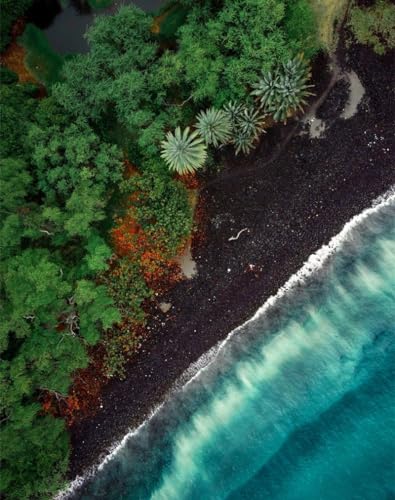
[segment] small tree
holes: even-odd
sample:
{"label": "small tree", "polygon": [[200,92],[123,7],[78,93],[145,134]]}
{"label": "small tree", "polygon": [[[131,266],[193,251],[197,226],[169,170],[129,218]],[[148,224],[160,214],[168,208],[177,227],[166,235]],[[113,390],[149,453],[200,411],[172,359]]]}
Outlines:
{"label": "small tree", "polygon": [[259,110],[255,110],[254,107],[248,107],[242,104],[234,102],[229,102],[224,108],[225,113],[227,113],[232,125],[232,138],[231,142],[234,144],[237,155],[241,150],[244,154],[248,154],[253,148],[253,144],[259,136],[264,130],[265,115]]}
{"label": "small tree", "polygon": [[215,148],[230,141],[232,125],[230,118],[226,112],[222,110],[218,110],[212,107],[205,111],[201,111],[197,117],[197,123],[196,128],[200,133],[207,145],[213,145]]}
{"label": "small tree", "polygon": [[299,109],[302,110],[308,96],[313,94],[309,90],[312,86],[307,83],[311,75],[308,63],[304,60],[303,55],[298,55],[293,59],[276,68],[274,72],[270,72],[262,73],[261,79],[256,83],[252,85],[253,89],[251,95],[256,96],[261,109],[265,112],[272,115],[274,120],[285,122],[288,116],[294,113]]}
{"label": "small tree", "polygon": [[168,132],[165,140],[161,142],[162,150],[161,157],[163,158],[171,171],[175,171],[180,174],[192,173],[203,166],[207,156],[207,150],[203,140],[198,131],[191,132],[189,127],[185,128],[182,133],[178,126],[174,133]]}

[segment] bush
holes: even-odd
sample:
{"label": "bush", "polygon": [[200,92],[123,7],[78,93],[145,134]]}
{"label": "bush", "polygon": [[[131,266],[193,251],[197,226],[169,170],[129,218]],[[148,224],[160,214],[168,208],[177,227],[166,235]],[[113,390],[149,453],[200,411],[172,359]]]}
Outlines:
{"label": "bush", "polygon": [[176,254],[180,246],[190,233],[192,228],[192,209],[188,197],[188,192],[182,183],[173,179],[167,172],[159,173],[159,171],[148,171],[139,176],[133,177],[125,184],[125,188],[131,193],[136,195],[136,200],[134,204],[134,211],[137,222],[155,246],[161,248],[165,254],[171,257]]}
{"label": "bush", "polygon": [[350,22],[350,26],[354,35],[359,43],[370,45],[376,53],[382,55],[388,50],[395,48],[395,5],[385,0],[378,0],[372,7],[366,8],[353,8],[351,12]]}
{"label": "bush", "polygon": [[136,322],[144,322],[145,316],[142,305],[145,300],[151,297],[152,293],[147,286],[144,279],[139,262],[125,257],[119,260],[113,267],[110,272],[105,275],[103,279],[108,288],[108,292],[113,299],[122,316],[127,318]]}

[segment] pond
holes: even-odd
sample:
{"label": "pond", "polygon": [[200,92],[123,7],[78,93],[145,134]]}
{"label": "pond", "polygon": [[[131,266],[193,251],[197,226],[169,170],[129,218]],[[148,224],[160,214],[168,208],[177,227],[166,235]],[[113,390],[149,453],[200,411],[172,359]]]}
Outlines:
{"label": "pond", "polygon": [[[28,16],[28,21],[34,24],[44,32],[52,49],[60,54],[70,54],[87,52],[89,47],[84,35],[87,29],[92,23],[96,15],[111,14],[115,12],[121,5],[134,4],[146,11],[156,11],[164,4],[166,0],[116,0],[112,2],[107,0],[34,0],[33,4]],[[90,6],[99,4],[107,4],[107,7],[101,8],[93,8]]]}

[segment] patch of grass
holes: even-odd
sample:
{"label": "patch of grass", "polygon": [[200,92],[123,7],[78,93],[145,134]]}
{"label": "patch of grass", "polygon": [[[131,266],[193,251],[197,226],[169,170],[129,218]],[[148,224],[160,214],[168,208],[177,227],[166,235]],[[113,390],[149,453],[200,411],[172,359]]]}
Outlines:
{"label": "patch of grass", "polygon": [[318,34],[320,45],[328,51],[333,51],[336,47],[337,42],[336,29],[336,25],[342,20],[346,10],[348,2],[348,0],[310,0],[312,8],[315,13],[318,25]]}
{"label": "patch of grass", "polygon": [[385,0],[378,0],[374,5],[368,8],[362,8],[354,7],[351,12],[350,20],[349,24],[355,37],[359,43],[370,45],[376,53],[383,55],[387,50],[395,48],[395,5]]}
{"label": "patch of grass", "polygon": [[38,28],[32,24],[27,24],[26,28],[23,34],[19,39],[19,41],[26,51],[24,63],[26,67],[36,80],[48,87],[61,80],[61,70],[64,62],[64,58],[55,52],[51,47],[44,33]]}

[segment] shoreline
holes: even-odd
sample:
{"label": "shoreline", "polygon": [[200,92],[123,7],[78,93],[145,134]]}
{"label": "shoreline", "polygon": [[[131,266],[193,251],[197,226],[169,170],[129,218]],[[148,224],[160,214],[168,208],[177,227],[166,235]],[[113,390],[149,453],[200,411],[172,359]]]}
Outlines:
{"label": "shoreline", "polygon": [[341,231],[336,235],[325,245],[312,254],[300,269],[279,289],[275,295],[270,296],[262,306],[247,321],[230,332],[224,339],[220,341],[188,368],[174,384],[167,398],[155,408],[151,413],[138,427],[130,429],[120,441],[114,444],[102,462],[94,466],[83,476],[79,476],[70,484],[68,488],[58,493],[55,500],[66,500],[79,493],[81,487],[103,469],[120,453],[130,440],[151,423],[162,410],[166,411],[167,403],[171,406],[173,398],[177,399],[184,390],[197,379],[216,362],[217,357],[221,358],[221,352],[226,350],[228,342],[232,343],[233,337],[240,337],[241,333],[250,323],[254,324],[260,317],[264,317],[277,309],[288,295],[296,294],[299,287],[309,282],[327,266],[338,252],[344,251],[344,247],[352,241],[354,232],[370,218],[378,213],[395,206],[395,184],[383,195],[379,197],[367,208],[347,222]]}
{"label": "shoreline", "polygon": [[[271,131],[253,154],[246,158],[226,158],[224,170],[204,184],[199,202],[205,207],[206,217],[204,224],[208,240],[192,248],[193,257],[197,264],[198,274],[191,280],[185,280],[159,299],[173,305],[166,314],[154,308],[149,326],[152,333],[145,343],[141,352],[129,363],[126,380],[111,380],[102,393],[102,409],[94,416],[71,427],[72,452],[69,479],[74,478],[99,461],[132,428],[137,428],[163,400],[181,375],[206,352],[244,322],[299,269],[308,258],[340,231],[346,222],[366,208],[395,182],[395,144],[393,133],[394,96],[390,93],[391,73],[395,68],[391,52],[379,57],[366,47],[353,45],[347,52],[340,46],[340,64],[354,71],[359,77],[366,91],[357,114],[346,120],[339,118],[347,100],[345,86],[334,85],[318,112],[327,125],[322,138],[312,139],[306,134],[293,134],[279,155],[271,162],[270,155],[276,151],[279,135],[284,137],[294,124]],[[245,227],[249,228],[237,240],[228,241]]]}

